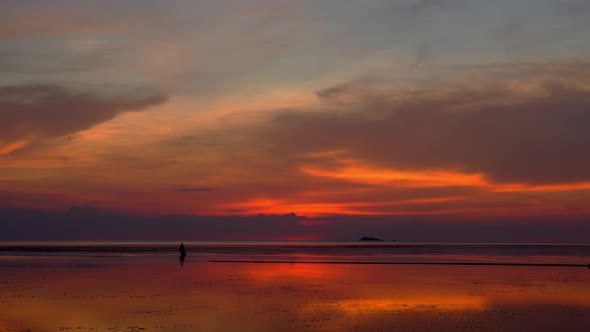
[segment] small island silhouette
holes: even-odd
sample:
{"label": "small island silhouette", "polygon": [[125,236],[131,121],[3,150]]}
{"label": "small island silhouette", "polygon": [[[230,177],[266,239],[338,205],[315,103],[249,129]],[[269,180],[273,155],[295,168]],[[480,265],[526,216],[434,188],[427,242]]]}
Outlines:
{"label": "small island silhouette", "polygon": [[386,241],[378,238],[372,237],[367,237],[365,236],[358,240],[359,241]]}

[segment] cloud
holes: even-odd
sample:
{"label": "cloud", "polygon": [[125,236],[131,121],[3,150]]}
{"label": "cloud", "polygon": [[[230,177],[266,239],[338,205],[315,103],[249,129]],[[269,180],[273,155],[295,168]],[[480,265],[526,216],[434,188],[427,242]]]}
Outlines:
{"label": "cloud", "polygon": [[208,192],[217,190],[215,188],[207,187],[194,187],[192,188],[184,188],[178,189],[175,191],[182,192]]}
{"label": "cloud", "polygon": [[[434,88],[429,87],[404,91],[389,91],[371,81],[359,81],[347,82],[318,92],[318,96],[325,101],[325,108],[313,112],[298,110],[282,112],[261,130],[262,140],[273,145],[273,155],[299,155],[322,151],[344,150],[349,152],[349,158],[357,158],[380,167],[409,170],[450,170],[467,173],[481,173],[494,182],[540,184],[586,181],[590,180],[590,155],[584,152],[590,144],[590,92],[587,82],[579,80],[580,76],[560,76],[577,68],[581,75],[589,70],[586,63],[559,66],[555,65],[523,67],[520,80],[504,80],[493,77],[485,81],[452,83]],[[506,73],[515,68],[494,68]]]}
{"label": "cloud", "polygon": [[8,86],[0,86],[0,150],[6,154],[30,144],[39,142],[45,139],[65,136],[91,127],[95,125],[109,120],[124,112],[131,111],[140,111],[162,103],[167,99],[163,95],[136,90],[115,93],[103,88],[90,88],[84,89],[45,84]]}
{"label": "cloud", "polygon": [[440,9],[441,7],[462,5],[466,3],[464,0],[416,0],[408,5],[408,10],[411,15],[415,16],[427,11],[430,10]]}
{"label": "cloud", "polygon": [[571,0],[566,2],[557,4],[556,5],[557,12],[567,15],[571,17],[580,18],[587,18],[590,13],[590,3],[584,0]]}
{"label": "cloud", "polygon": [[[121,41],[96,38],[96,40],[71,41],[67,40],[42,40],[34,42],[28,41],[15,41],[0,45],[0,72],[15,77],[38,75],[72,73],[87,71],[94,71],[97,76],[112,70],[114,59],[124,59],[127,45]],[[124,66],[119,70],[127,70]]]}
{"label": "cloud", "polygon": [[[140,163],[159,158],[171,159],[178,162],[166,168],[167,183],[176,183],[174,190],[185,187],[187,179],[203,188],[232,188],[209,192],[195,205],[193,197],[180,192],[173,199],[176,207],[186,203],[195,211],[208,207],[207,213],[282,213],[293,211],[310,216],[337,214],[444,214],[461,213],[472,215],[573,214],[565,210],[567,205],[580,206],[578,214],[587,213],[586,197],[590,186],[590,159],[584,152],[590,140],[586,125],[589,119],[588,63],[552,63],[450,67],[442,71],[458,74],[449,80],[401,88],[384,77],[370,77],[345,82],[317,91],[318,103],[293,104],[256,121],[227,127],[202,129],[186,136],[171,137],[155,146],[136,150],[139,155],[149,150],[151,154],[138,159]],[[126,168],[137,169],[136,165],[124,164]],[[146,172],[141,178],[155,178]]]}
{"label": "cloud", "polygon": [[[401,88],[383,75],[344,82],[318,91],[316,103],[293,103],[254,121],[223,126],[213,126],[139,143],[109,145],[90,160],[67,162],[59,158],[72,156],[77,150],[66,149],[67,143],[57,149],[37,149],[34,153],[16,154],[5,164],[6,188],[16,188],[9,183],[17,183],[24,193],[34,191],[41,197],[55,197],[53,184],[59,183],[67,199],[60,199],[59,207],[70,204],[91,205],[106,209],[150,213],[223,214],[283,214],[291,211],[308,216],[353,214],[362,215],[445,215],[458,214],[474,216],[565,215],[588,215],[589,160],[584,152],[590,139],[585,127],[589,120],[588,65],[584,63],[498,65],[446,68],[465,79],[436,80],[433,84],[418,84]],[[38,201],[14,194],[10,204],[17,206],[39,206]],[[81,150],[84,157],[97,146],[89,142],[89,149]],[[104,172],[105,167],[116,172]]]}

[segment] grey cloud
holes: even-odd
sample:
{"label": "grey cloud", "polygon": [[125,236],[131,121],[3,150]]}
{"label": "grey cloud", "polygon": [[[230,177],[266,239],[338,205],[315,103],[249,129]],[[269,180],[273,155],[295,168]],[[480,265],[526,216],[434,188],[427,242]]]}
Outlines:
{"label": "grey cloud", "polygon": [[67,41],[41,40],[33,42],[7,42],[0,45],[0,72],[9,75],[35,75],[69,73],[92,70],[109,70],[113,65],[113,59],[124,59],[129,56],[126,49],[128,45],[121,41],[105,41],[101,40],[102,45],[93,47],[76,49],[69,45]]}
{"label": "grey cloud", "polygon": [[[494,181],[539,184],[590,180],[590,156],[585,152],[590,144],[590,93],[572,77],[564,80],[551,78],[528,82],[537,85],[538,93],[524,93],[510,88],[513,82],[501,81],[482,85],[456,84],[418,92],[409,92],[401,96],[398,92],[385,93],[381,91],[371,94],[371,87],[355,82],[327,89],[317,94],[328,103],[325,110],[314,112],[283,112],[260,132],[266,142],[273,142],[272,154],[277,157],[281,155],[303,154],[315,151],[342,149],[350,151],[352,157],[364,159],[379,166],[415,170],[448,169],[465,172],[481,172]],[[559,67],[549,66],[554,76]],[[348,103],[334,102],[348,99]],[[564,72],[571,71],[565,66]]]}
{"label": "grey cloud", "polygon": [[587,17],[590,13],[590,3],[585,0],[571,0],[573,1],[568,1],[564,3],[557,4],[557,9],[567,15],[574,17]]}
{"label": "grey cloud", "polygon": [[8,142],[21,139],[34,140],[64,136],[82,130],[87,129],[99,123],[107,121],[126,111],[139,111],[163,103],[167,98],[160,94],[132,91],[116,94],[103,89],[74,89],[56,85],[42,84],[35,85],[9,86],[0,86],[0,142],[4,141]]}
{"label": "grey cloud", "polygon": [[411,15],[418,15],[426,11],[436,9],[441,7],[450,6],[454,6],[466,3],[466,1],[462,0],[416,0],[408,5],[408,10]]}
{"label": "grey cloud", "polygon": [[507,54],[517,54],[523,52],[530,56],[530,51],[541,53],[550,48],[570,49],[569,56],[575,55],[579,56],[587,51],[583,41],[590,30],[587,24],[590,7],[586,1],[569,0],[553,5],[540,12],[540,16],[532,16],[528,10],[518,14],[514,14],[493,32],[497,39],[504,47]]}

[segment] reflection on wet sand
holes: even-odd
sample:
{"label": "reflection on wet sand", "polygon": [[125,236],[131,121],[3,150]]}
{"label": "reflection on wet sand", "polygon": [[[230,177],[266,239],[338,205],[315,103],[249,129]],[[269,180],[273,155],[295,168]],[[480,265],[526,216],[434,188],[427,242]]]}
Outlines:
{"label": "reflection on wet sand", "polygon": [[435,307],[439,310],[449,311],[466,310],[486,310],[486,303],[480,298],[465,296],[444,296],[442,297],[408,298],[394,299],[389,298],[361,299],[351,299],[341,300],[334,303],[335,309],[348,313],[370,312],[389,311],[404,310],[409,307],[416,311],[424,310],[428,308]]}
{"label": "reflection on wet sand", "polygon": [[138,263],[105,262],[98,259],[91,264],[66,262],[46,264],[6,265],[0,269],[0,331],[49,331],[73,329],[81,330],[144,331],[306,331],[446,331],[450,330],[505,331],[586,331],[590,320],[590,274],[586,270],[558,268],[429,266],[376,266],[301,264],[256,264],[192,262],[181,268],[177,262],[145,261]]}

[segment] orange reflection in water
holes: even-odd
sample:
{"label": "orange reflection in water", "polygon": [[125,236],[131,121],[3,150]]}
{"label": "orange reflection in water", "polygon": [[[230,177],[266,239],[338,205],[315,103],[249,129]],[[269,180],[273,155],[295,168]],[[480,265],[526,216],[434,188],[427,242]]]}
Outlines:
{"label": "orange reflection in water", "polygon": [[335,280],[342,277],[342,271],[336,269],[332,266],[327,264],[306,264],[298,263],[298,261],[304,261],[309,256],[301,255],[290,255],[290,259],[292,259],[294,263],[266,264],[239,264],[239,272],[252,277],[255,282],[263,284],[277,280],[288,279],[298,283],[305,283],[315,281],[321,281],[333,279]]}
{"label": "orange reflection in water", "polygon": [[[584,331],[590,314],[590,273],[585,269],[506,267],[336,265],[291,263],[281,264],[209,263],[189,257],[181,268],[177,257],[171,256],[160,260],[106,259],[93,258],[93,262],[82,261],[46,262],[39,264],[28,262],[20,268],[0,267],[0,327],[7,331],[33,330],[52,331],[61,328],[107,330],[124,330],[131,327],[155,331],[233,330],[248,331],[298,331],[312,329],[330,331],[401,328],[422,331],[436,331],[460,325],[467,318],[480,321],[482,331],[509,330],[519,330],[552,331],[559,324],[569,331]],[[503,320],[496,316],[509,311],[511,319]]]}
{"label": "orange reflection in water", "polygon": [[364,299],[344,300],[334,303],[335,307],[339,310],[349,313],[380,311],[404,310],[408,309],[420,311],[429,309],[433,306],[440,310],[482,310],[487,308],[486,304],[481,298],[477,298],[464,296],[454,296],[451,295],[438,297],[434,296],[420,298],[420,297],[413,298],[393,299],[386,298],[380,299]]}

